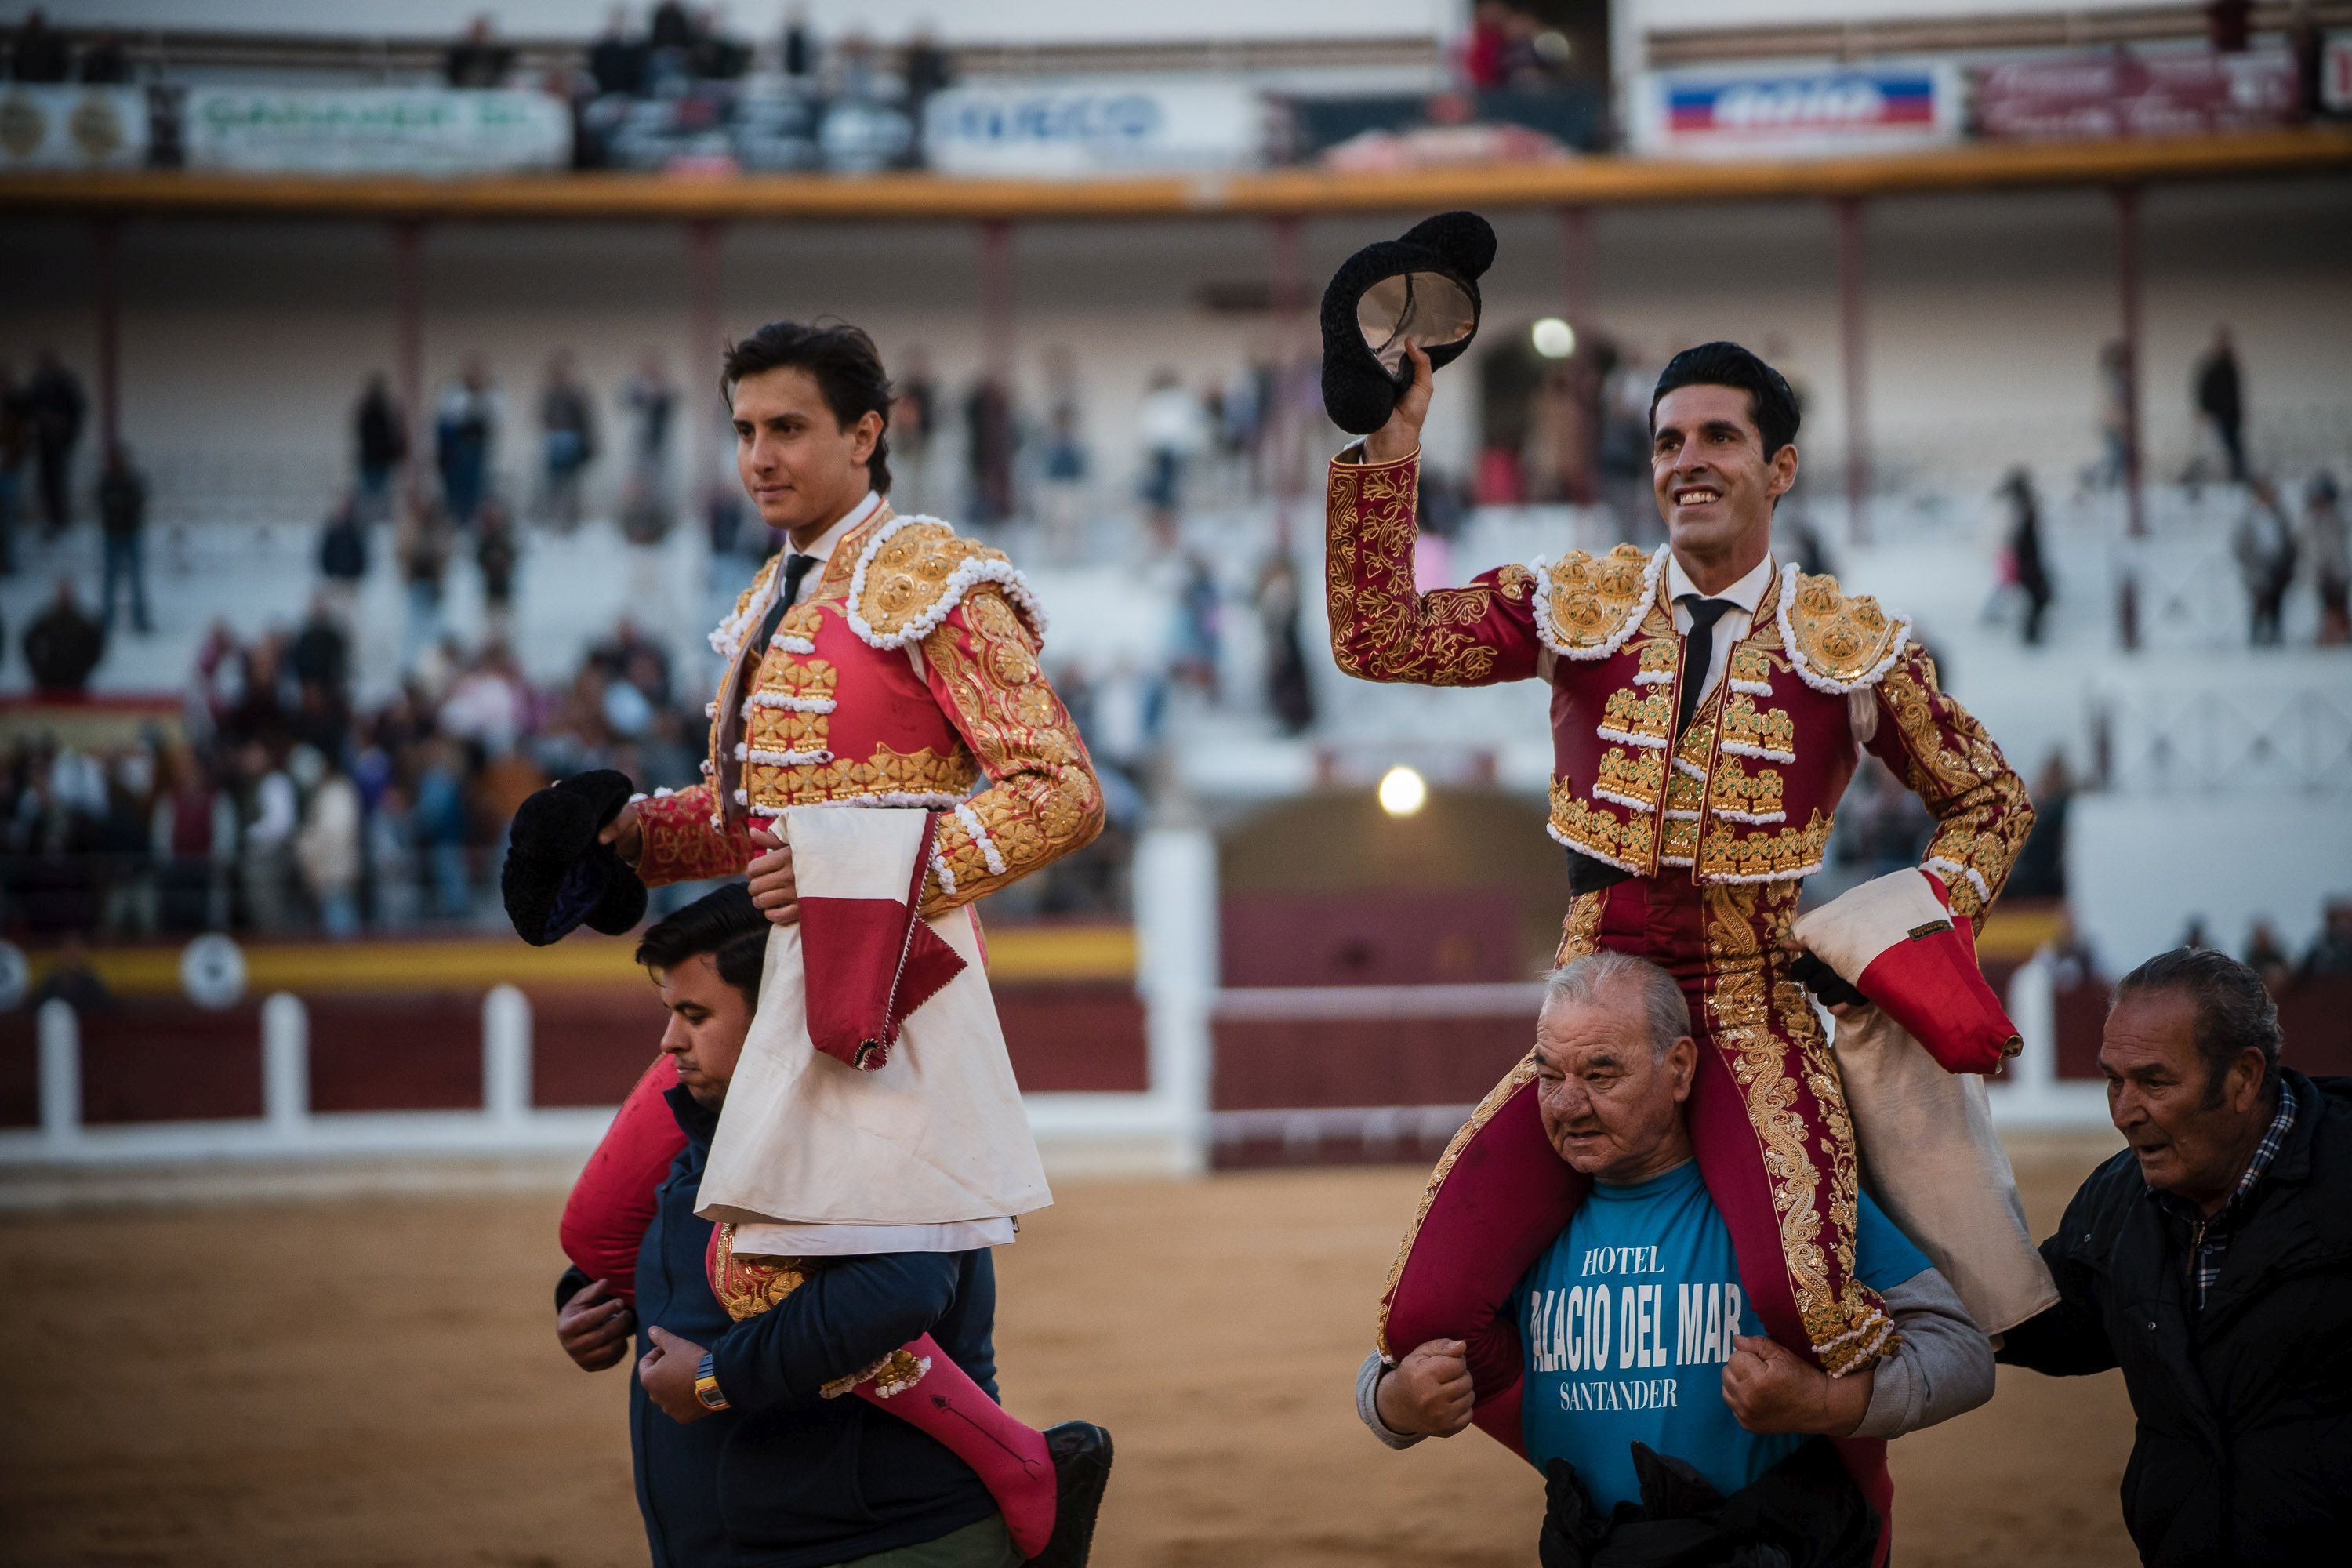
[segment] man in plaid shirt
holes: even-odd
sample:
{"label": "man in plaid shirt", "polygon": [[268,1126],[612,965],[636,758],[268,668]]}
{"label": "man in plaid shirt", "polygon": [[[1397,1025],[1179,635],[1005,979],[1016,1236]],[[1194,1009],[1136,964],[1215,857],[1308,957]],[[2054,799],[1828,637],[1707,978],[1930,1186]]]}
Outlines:
{"label": "man in plaid shirt", "polygon": [[2352,1078],[2311,1078],[2282,1065],[2277,1011],[2254,971],[2217,952],[2180,949],[2149,960],[2118,984],[2099,1052],[2114,1123],[2130,1146],[2091,1174],[2042,1251],[2062,1294],[2060,1303],[2006,1334],[1998,1359],[2058,1376],[2122,1369],[2137,1420],[2135,1449],[2121,1492],[2125,1520],[2146,1563],[2295,1563],[2333,1559],[2352,1528]]}

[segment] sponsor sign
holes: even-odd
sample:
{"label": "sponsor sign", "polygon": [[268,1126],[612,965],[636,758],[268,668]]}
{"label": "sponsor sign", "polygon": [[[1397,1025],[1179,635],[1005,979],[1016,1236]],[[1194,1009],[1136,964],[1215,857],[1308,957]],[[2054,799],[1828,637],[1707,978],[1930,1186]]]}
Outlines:
{"label": "sponsor sign", "polygon": [[184,159],[190,168],[249,172],[478,174],[568,167],[572,158],[572,123],[568,107],[561,100],[533,91],[384,89],[290,89],[203,87],[189,89],[184,112]]}
{"label": "sponsor sign", "polygon": [[2138,55],[2117,53],[2012,62],[1979,68],[1975,72],[1974,117],[1979,134],[1994,139],[2105,139],[2186,136],[2270,128],[2293,122],[2299,89],[2293,58],[2284,50],[2231,55],[2185,51],[2178,54]]}
{"label": "sponsor sign", "polygon": [[1957,139],[1960,129],[1958,79],[1956,69],[1942,64],[1881,64],[1849,68],[1790,68],[1762,67],[1645,74],[1637,104],[1635,145],[1645,153],[1700,156],[1822,154],[1918,146]]}
{"label": "sponsor sign", "polygon": [[2321,97],[2323,108],[2336,113],[2352,112],[2352,33],[2332,33],[2326,37],[2323,63]]}
{"label": "sponsor sign", "polygon": [[959,87],[934,94],[927,103],[923,133],[926,160],[934,170],[959,174],[1027,176],[1083,175],[1128,172],[1231,170],[1263,161],[1268,123],[1265,101],[1255,89],[1227,83],[1145,78],[991,84]]}
{"label": "sponsor sign", "polygon": [[150,114],[146,91],[141,88],[0,85],[0,171],[44,170],[71,172],[139,168],[147,163],[150,141]]}

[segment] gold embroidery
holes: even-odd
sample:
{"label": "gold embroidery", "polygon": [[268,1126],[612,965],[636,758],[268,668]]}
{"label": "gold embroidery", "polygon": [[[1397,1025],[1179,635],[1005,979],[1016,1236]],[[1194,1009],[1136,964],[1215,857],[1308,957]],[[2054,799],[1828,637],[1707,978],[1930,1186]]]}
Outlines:
{"label": "gold embroidery", "polygon": [[1665,680],[1655,683],[1663,684],[1670,682],[1676,668],[1678,645],[1673,638],[1649,638],[1641,642],[1636,648],[1640,674],[1654,677],[1664,677]]}
{"label": "gold embroidery", "polygon": [[1554,957],[1555,966],[1565,964],[1574,959],[1597,951],[1599,932],[1608,898],[1608,890],[1602,889],[1580,895],[1572,900],[1570,910],[1563,921],[1562,936]]}
{"label": "gold embroidery", "polygon": [[731,1223],[719,1224],[710,1263],[711,1289],[734,1321],[742,1321],[772,1309],[798,1289],[807,1279],[800,1258],[746,1256],[734,1252],[735,1226]]}
{"label": "gold embroidery", "polygon": [[1803,826],[1738,828],[1722,819],[1709,820],[1696,869],[1700,880],[1744,879],[1753,881],[1795,878],[1817,870],[1822,864],[1830,830],[1830,820],[1816,807]]}
{"label": "gold embroidery", "polygon": [[828,763],[780,765],[749,762],[742,766],[746,791],[752,805],[768,808],[823,804],[871,795],[912,795],[960,797],[971,789],[978,772],[971,759],[958,752],[942,757],[927,746],[910,753],[897,751],[885,743],[863,763],[837,757]]}
{"label": "gold embroidery", "polygon": [[1598,769],[1595,790],[1622,797],[1643,810],[1656,806],[1666,772],[1665,752],[1653,749],[1630,750],[1616,745],[1604,753]]}
{"label": "gold embroidery", "polygon": [[889,1352],[869,1367],[820,1385],[820,1397],[832,1400],[855,1392],[861,1384],[872,1381],[877,1397],[886,1400],[914,1387],[931,1368],[930,1358],[919,1358],[904,1346]]}
{"label": "gold embroidery", "polygon": [[[1327,594],[1332,651],[1337,666],[1345,673],[1368,679],[1443,686],[1480,684],[1495,678],[1498,650],[1480,639],[1478,629],[1493,607],[1497,590],[1484,586],[1417,593],[1413,574],[1414,510],[1418,465],[1411,461],[1384,467],[1333,463],[1327,485]],[[1507,569],[1496,584],[1506,600],[1523,603],[1534,581],[1523,569]]]}
{"label": "gold embroidery", "polygon": [[1609,806],[1587,802],[1577,795],[1567,780],[1554,779],[1551,788],[1551,822],[1557,837],[1586,853],[1612,863],[1632,865],[1646,871],[1653,852],[1654,828],[1650,817],[1622,818]]}
{"label": "gold embroidery", "polygon": [[1891,668],[1877,688],[1882,711],[1892,716],[1896,735],[1881,735],[1871,749],[1891,761],[1897,752],[1905,760],[1905,782],[1939,820],[1922,858],[1945,860],[1976,872],[1984,885],[1982,892],[1967,877],[1944,874],[1955,914],[1978,917],[2000,890],[2033,826],[2034,814],[2024,785],[1979,722],[1938,689],[1933,661],[1915,647]]}
{"label": "gold embroidery", "polygon": [[[1768,684],[1773,676],[1772,658],[1766,647],[1759,644],[1752,632],[1750,638],[1745,639],[1732,650],[1726,678],[1733,683]],[[1769,626],[1769,622],[1759,616],[1759,624]]]}
{"label": "gold embroidery", "polygon": [[1783,779],[1778,770],[1759,766],[1750,774],[1741,759],[1728,755],[1719,760],[1708,781],[1708,805],[1714,811],[1730,810],[1755,816],[1769,816],[1783,810]]}
{"label": "gold embroidery", "polygon": [[1725,702],[1722,722],[1722,741],[1727,749],[1738,744],[1775,754],[1776,761],[1792,758],[1795,725],[1785,710],[1773,708],[1759,712],[1752,694],[1734,693]]}
{"label": "gold embroidery", "polygon": [[1622,739],[1628,735],[1657,741],[1662,747],[1669,739],[1675,711],[1670,688],[1622,688],[1609,694],[1600,731],[1608,739]]}
{"label": "gold embroidery", "polygon": [[[1082,741],[1038,665],[1032,636],[996,589],[982,584],[971,589],[961,605],[961,630],[952,619],[925,638],[922,651],[950,698],[959,725],[992,782],[990,787],[940,820],[936,847],[954,880],[954,893],[937,887],[922,902],[925,914],[936,914],[991,891],[1092,840],[1103,824],[1103,800]],[[981,826],[978,835],[964,819],[966,813]]]}
{"label": "gold embroidery", "polygon": [[1877,668],[1898,646],[1906,628],[1887,616],[1873,596],[1843,595],[1833,576],[1800,574],[1787,616],[1793,653],[1821,677],[1841,683],[1858,683]]}
{"label": "gold embroidery", "polygon": [[1601,647],[1620,635],[1654,593],[1649,574],[1650,555],[1630,544],[1621,543],[1599,559],[1581,550],[1570,551],[1547,568],[1551,638],[1560,646],[1581,650]]}
{"label": "gold embroidery", "polygon": [[959,570],[977,562],[1009,565],[1003,552],[957,535],[946,524],[929,521],[911,521],[895,531],[866,562],[865,575],[855,608],[877,636],[896,637],[936,616],[950,589],[971,579],[958,577]]}

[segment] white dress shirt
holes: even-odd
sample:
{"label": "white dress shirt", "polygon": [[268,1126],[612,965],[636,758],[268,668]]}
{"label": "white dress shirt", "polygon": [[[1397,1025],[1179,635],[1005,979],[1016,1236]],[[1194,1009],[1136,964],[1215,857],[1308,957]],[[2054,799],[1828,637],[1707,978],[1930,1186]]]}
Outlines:
{"label": "white dress shirt", "polygon": [[[1734,605],[1716,621],[1710,658],[1696,700],[1702,704],[1724,678],[1732,647],[1752,632],[1755,614],[1780,568],[1770,554],[1726,589],[1712,595],[1702,594],[1678,560],[1670,553],[1665,577],[1677,632],[1687,637],[1695,623],[1690,608],[1682,602],[1686,595],[1727,600]],[[1875,733],[1878,717],[1874,688],[1865,688],[1847,695],[1849,724],[1857,746],[1866,744]]]}

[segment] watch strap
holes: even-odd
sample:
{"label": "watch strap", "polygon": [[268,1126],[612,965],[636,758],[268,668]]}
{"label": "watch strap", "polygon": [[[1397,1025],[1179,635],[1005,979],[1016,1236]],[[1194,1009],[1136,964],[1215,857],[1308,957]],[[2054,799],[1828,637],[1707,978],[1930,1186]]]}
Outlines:
{"label": "watch strap", "polygon": [[730,1409],[730,1404],[719,1388],[715,1373],[713,1353],[707,1352],[698,1360],[694,1391],[698,1402],[714,1412]]}

